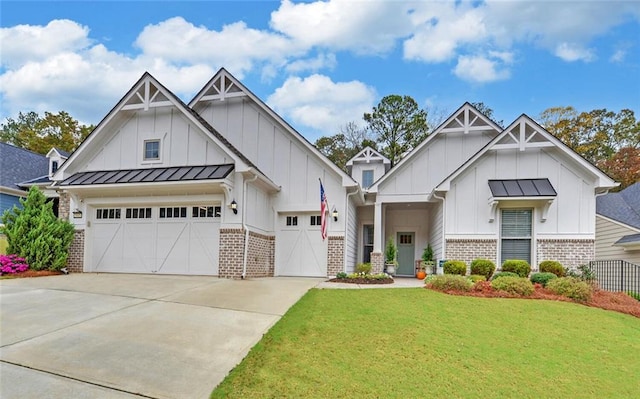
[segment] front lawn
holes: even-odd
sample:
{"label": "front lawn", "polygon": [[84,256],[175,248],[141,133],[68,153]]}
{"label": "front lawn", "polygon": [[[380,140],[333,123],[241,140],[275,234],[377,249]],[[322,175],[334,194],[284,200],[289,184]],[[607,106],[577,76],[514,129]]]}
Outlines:
{"label": "front lawn", "polygon": [[566,302],[534,300],[458,297],[424,289],[326,290],[313,289],[309,292],[274,326],[212,394],[211,398],[392,398],[399,397],[464,398],[568,398],[635,397],[639,388],[637,377],[640,373],[640,318]]}

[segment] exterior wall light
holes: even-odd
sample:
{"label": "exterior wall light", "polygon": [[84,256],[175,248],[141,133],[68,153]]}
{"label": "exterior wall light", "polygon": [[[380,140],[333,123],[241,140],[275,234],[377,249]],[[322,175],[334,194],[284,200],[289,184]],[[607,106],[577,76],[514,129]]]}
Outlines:
{"label": "exterior wall light", "polygon": [[77,218],[82,218],[83,214],[82,211],[76,208],[72,213],[74,218],[79,219]]}
{"label": "exterior wall light", "polygon": [[230,204],[230,207],[235,215],[236,214],[238,213],[237,203],[235,199],[234,198]]}
{"label": "exterior wall light", "polygon": [[336,208],[334,207],[332,211],[332,216],[335,222],[337,222],[339,214]]}

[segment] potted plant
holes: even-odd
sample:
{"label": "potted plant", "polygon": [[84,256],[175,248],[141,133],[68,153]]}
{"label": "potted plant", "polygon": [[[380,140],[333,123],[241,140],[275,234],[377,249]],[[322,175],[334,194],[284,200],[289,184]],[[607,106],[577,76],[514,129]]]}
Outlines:
{"label": "potted plant", "polygon": [[430,270],[434,274],[436,273],[435,268],[435,263],[433,260],[433,250],[429,243],[426,248],[424,248],[422,256],[422,263],[424,267],[426,270]]}
{"label": "potted plant", "polygon": [[390,237],[387,243],[385,251],[385,264],[386,272],[391,275],[395,274],[397,265],[398,264],[397,259],[397,253],[398,251],[393,239],[393,237]]}

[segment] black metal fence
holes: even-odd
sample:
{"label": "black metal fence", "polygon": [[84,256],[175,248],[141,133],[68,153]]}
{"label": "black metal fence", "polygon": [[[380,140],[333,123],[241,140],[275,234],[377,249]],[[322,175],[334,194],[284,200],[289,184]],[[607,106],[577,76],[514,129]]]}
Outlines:
{"label": "black metal fence", "polygon": [[640,293],[640,266],[623,260],[602,260],[600,261],[591,261],[589,264],[590,269],[595,273],[597,281],[601,289],[609,291],[631,291],[636,293]]}

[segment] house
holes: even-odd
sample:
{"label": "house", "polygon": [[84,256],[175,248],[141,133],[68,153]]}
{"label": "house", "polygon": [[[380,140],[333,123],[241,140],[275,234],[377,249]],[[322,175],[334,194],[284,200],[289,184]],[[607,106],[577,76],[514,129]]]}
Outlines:
{"label": "house", "polygon": [[620,191],[597,197],[596,202],[596,260],[623,260],[640,265],[640,181]]}
{"label": "house", "polygon": [[54,202],[54,211],[57,215],[58,205],[57,200],[58,194],[53,190],[48,189],[52,182],[50,178],[56,170],[51,167],[61,165],[70,154],[55,148],[45,156],[5,143],[0,142],[0,215],[15,205],[20,206],[19,198],[25,198],[30,186],[35,185],[41,188],[46,196]]}
{"label": "house", "polygon": [[[357,262],[371,261],[376,271],[383,270],[382,248],[391,236],[399,246],[399,274],[413,275],[414,263],[429,242],[437,259],[472,259],[479,256],[499,261],[516,257],[536,263],[547,258],[571,264],[593,259],[595,243],[595,197],[617,184],[524,115],[503,130],[467,102],[394,168],[383,155],[367,147],[348,162],[349,175],[332,163],[291,126],[226,70],[221,68],[187,105],[147,72],[140,78],[53,176],[56,188],[61,191],[61,216],[68,218],[77,226],[70,257],[71,271],[197,274],[232,278],[266,276],[330,276],[342,271],[352,272]],[[320,180],[327,196],[328,237],[323,239],[321,231]]]}

